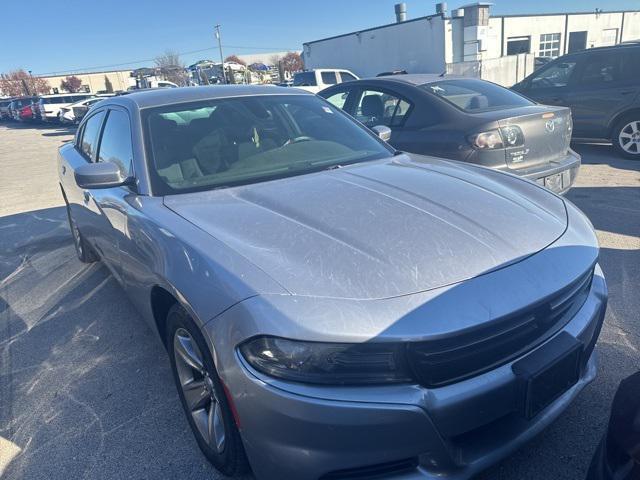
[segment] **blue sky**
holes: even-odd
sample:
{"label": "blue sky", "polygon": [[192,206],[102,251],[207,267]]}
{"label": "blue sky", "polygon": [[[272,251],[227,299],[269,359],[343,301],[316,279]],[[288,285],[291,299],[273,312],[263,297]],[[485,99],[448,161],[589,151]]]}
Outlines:
{"label": "blue sky", "polygon": [[[152,64],[152,58],[168,49],[183,52],[182,58],[187,63],[203,58],[218,59],[212,25],[221,24],[225,55],[265,52],[277,50],[300,49],[303,42],[395,21],[393,7],[397,0],[277,0],[155,0],[68,0],[53,2],[49,0],[1,0],[0,16],[3,20],[0,32],[0,72],[22,67],[37,74],[84,69],[125,69]],[[606,10],[640,9],[640,0],[494,0],[493,14],[580,11],[592,11],[597,7]],[[409,19],[435,12],[435,0],[406,0]],[[470,1],[448,1],[449,8],[454,8]]]}

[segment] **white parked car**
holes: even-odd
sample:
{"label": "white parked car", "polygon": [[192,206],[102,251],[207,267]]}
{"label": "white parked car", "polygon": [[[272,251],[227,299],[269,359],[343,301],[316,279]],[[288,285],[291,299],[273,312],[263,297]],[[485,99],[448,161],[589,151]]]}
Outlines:
{"label": "white parked car", "polygon": [[69,93],[67,94],[60,94],[44,95],[40,97],[36,105],[38,111],[37,114],[42,121],[49,122],[59,121],[60,109],[68,106],[79,101],[93,97],[93,95],[89,93]]}
{"label": "white parked car", "polygon": [[80,121],[92,105],[93,105],[100,101],[106,99],[103,97],[92,97],[76,102],[65,107],[61,107],[59,111],[59,118],[61,123],[70,124],[76,123]]}
{"label": "white parked car", "polygon": [[296,73],[294,74],[293,83],[293,87],[299,88],[313,93],[317,93],[326,88],[333,85],[345,82],[357,80],[360,78],[348,70],[334,69],[315,69]]}

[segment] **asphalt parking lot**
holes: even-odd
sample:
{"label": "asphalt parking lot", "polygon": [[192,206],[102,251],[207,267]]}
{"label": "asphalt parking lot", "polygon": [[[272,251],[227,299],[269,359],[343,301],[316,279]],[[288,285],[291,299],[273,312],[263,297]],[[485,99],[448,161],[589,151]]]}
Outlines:
{"label": "asphalt parking lot", "polygon": [[[71,137],[73,131],[62,127],[27,127],[0,124],[0,477],[4,479],[99,479],[150,478],[222,479],[200,453],[182,412],[163,348],[130,305],[117,283],[100,264],[86,266],[76,259],[57,181],[55,162],[56,148]],[[618,158],[607,145],[577,145],[584,160],[577,185],[567,196],[588,214],[598,232],[601,248],[601,264],[609,281],[610,301],[604,328],[597,347],[600,358],[599,376],[549,429],[511,457],[480,476],[483,480],[522,479],[584,479],[592,453],[606,425],[610,402],[619,381],[640,368],[640,163]]]}

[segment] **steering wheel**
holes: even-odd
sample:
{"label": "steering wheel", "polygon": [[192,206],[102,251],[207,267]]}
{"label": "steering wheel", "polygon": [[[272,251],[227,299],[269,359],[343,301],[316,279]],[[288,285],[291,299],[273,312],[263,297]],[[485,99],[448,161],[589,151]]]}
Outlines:
{"label": "steering wheel", "polygon": [[285,146],[291,144],[314,140],[312,137],[308,136],[301,136],[291,139],[287,140],[283,146]]}

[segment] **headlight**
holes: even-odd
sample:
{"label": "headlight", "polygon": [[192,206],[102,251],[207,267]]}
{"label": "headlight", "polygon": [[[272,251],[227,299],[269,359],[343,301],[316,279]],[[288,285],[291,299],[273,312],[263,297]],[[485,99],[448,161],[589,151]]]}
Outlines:
{"label": "headlight", "polygon": [[476,148],[481,149],[499,149],[503,148],[502,139],[498,130],[492,130],[494,131],[485,132],[474,135],[469,138],[470,143]]}
{"label": "headlight", "polygon": [[502,136],[504,143],[506,147],[513,147],[522,146],[524,143],[524,135],[520,127],[513,125],[500,128],[500,132]]}
{"label": "headlight", "polygon": [[255,369],[269,376],[297,382],[321,384],[376,384],[412,382],[406,362],[404,344],[372,343],[354,344],[295,341],[276,337],[262,336],[249,340],[241,345],[239,349],[245,360]]}

